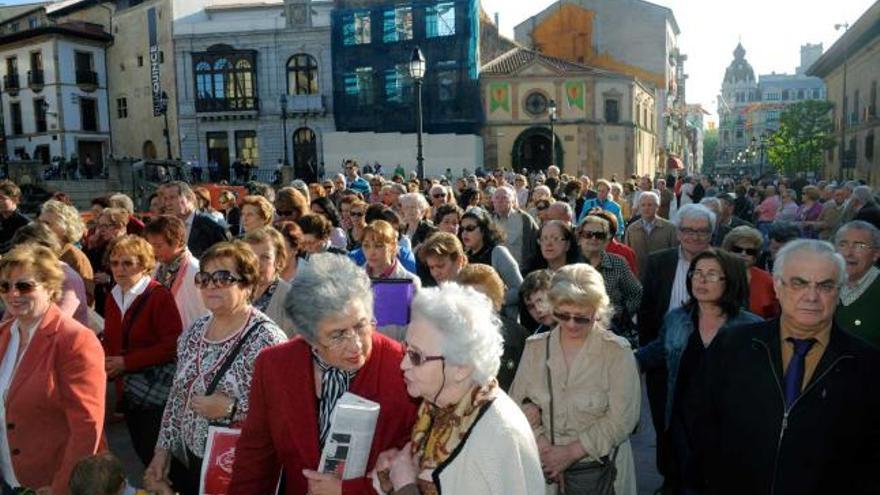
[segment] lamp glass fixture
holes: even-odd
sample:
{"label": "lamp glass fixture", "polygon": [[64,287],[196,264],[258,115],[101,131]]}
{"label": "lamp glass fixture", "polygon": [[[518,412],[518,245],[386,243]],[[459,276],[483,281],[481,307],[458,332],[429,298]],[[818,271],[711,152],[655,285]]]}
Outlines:
{"label": "lamp glass fixture", "polygon": [[426,70],[426,61],[419,47],[413,48],[413,50],[409,65],[410,76],[415,80],[420,80],[424,78]]}

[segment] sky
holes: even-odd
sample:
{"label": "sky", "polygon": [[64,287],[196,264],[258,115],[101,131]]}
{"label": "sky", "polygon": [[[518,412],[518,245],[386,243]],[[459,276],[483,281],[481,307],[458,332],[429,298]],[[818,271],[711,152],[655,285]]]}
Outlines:
{"label": "sky", "polygon": [[[842,33],[834,29],[835,23],[853,24],[876,0],[653,0],[658,4],[671,8],[681,31],[679,42],[680,51],[688,56],[684,70],[689,76],[687,84],[687,103],[699,103],[715,117],[718,95],[725,69],[731,63],[737,42],[741,41],[746,51],[746,57],[758,75],[772,73],[792,73],[799,64],[800,46],[807,43],[821,43],[826,51]],[[500,17],[501,33],[513,38],[513,27],[554,3],[554,0],[482,0],[483,7],[490,16],[497,12]],[[33,3],[27,0],[0,0],[0,5]],[[629,0],[606,0],[611,1],[633,1]]]}
{"label": "sky", "polygon": [[[686,94],[688,103],[699,103],[713,115],[709,119],[716,120],[717,99],[725,70],[732,60],[737,41],[741,41],[746,51],[746,58],[758,75],[775,73],[793,73],[800,62],[800,46],[807,43],[822,43],[825,51],[843,34],[833,28],[836,23],[853,24],[876,0],[655,0],[652,2],[672,9],[680,29],[679,44],[681,52],[689,57],[684,66],[688,76]],[[555,2],[551,0],[482,0],[483,7],[489,15],[499,14],[501,34],[513,37],[513,27]]]}

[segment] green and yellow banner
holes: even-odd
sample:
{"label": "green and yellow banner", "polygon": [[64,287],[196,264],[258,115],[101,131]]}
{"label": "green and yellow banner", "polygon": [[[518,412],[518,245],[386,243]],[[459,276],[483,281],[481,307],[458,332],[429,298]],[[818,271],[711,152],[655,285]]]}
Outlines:
{"label": "green and yellow banner", "polygon": [[494,113],[496,110],[501,109],[505,110],[506,112],[510,112],[510,87],[509,83],[503,82],[495,82],[490,84],[489,88],[490,98],[490,102],[489,109],[490,113]]}
{"label": "green and yellow banner", "polygon": [[583,81],[568,81],[565,85],[566,96],[569,108],[573,109],[577,108],[581,110],[585,110],[585,104],[584,85]]}

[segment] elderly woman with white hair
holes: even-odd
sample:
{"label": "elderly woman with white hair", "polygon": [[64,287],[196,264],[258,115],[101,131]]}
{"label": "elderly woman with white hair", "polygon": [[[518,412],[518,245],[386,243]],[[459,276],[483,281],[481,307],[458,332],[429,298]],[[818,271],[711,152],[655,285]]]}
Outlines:
{"label": "elderly woman with white hair", "polygon": [[434,494],[438,493],[520,495],[542,493],[545,488],[538,451],[527,420],[520,409],[499,387],[495,377],[499,369],[503,343],[499,329],[500,325],[488,298],[475,290],[451,283],[419,292],[412,305],[412,319],[406,335],[406,355],[400,364],[409,395],[422,400],[417,421],[409,443],[401,449],[382,452],[376,467],[375,480],[381,492],[399,495]]}
{"label": "elderly woman with white hair", "polygon": [[94,271],[92,265],[87,256],[76,244],[82,240],[86,227],[78,211],[74,207],[56,200],[48,200],[42,206],[38,220],[50,228],[57,238],[61,246],[60,260],[66,263],[80,275],[84,283],[89,306],[94,302]]}
{"label": "elderly woman with white hair", "polygon": [[283,488],[278,492],[287,495],[342,493],[372,494],[371,481],[366,477],[344,480],[334,473],[319,473],[319,460],[330,430],[332,413],[343,393],[348,392],[380,404],[380,411],[366,468],[372,470],[381,451],[405,446],[415,421],[417,404],[406,395],[406,387],[399,366],[405,352],[400,344],[377,332],[370,280],[365,271],[346,257],[328,253],[314,254],[291,283],[285,306],[298,337],[287,343],[266,350],[257,357],[249,402],[249,413],[236,448],[236,459],[228,495],[275,494],[280,472],[284,472]]}
{"label": "elderly woman with white hair", "polygon": [[609,330],[612,308],[601,274],[589,264],[564,265],[552,278],[549,299],[557,325],[552,331],[538,334],[528,339],[510,394],[511,398],[520,405],[530,422],[540,451],[546,479],[557,482],[564,493],[611,493],[597,490],[611,487],[597,486],[596,479],[613,482],[614,494],[631,495],[636,493],[635,471],[629,437],[639,420],[641,389],[636,363],[628,342]]}
{"label": "elderly woman with white hair", "polygon": [[405,229],[403,233],[409,240],[414,250],[432,234],[438,230],[430,221],[425,219],[425,215],[430,211],[430,206],[424,196],[419,193],[407,193],[400,196],[398,199]]}

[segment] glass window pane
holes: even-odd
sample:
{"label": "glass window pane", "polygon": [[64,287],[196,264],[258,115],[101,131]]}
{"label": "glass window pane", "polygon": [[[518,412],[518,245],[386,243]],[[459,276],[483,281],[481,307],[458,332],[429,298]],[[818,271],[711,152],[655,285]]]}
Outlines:
{"label": "glass window pane", "polygon": [[426,9],[426,32],[428,38],[436,37],[455,35],[455,4],[452,2],[441,2]]}

